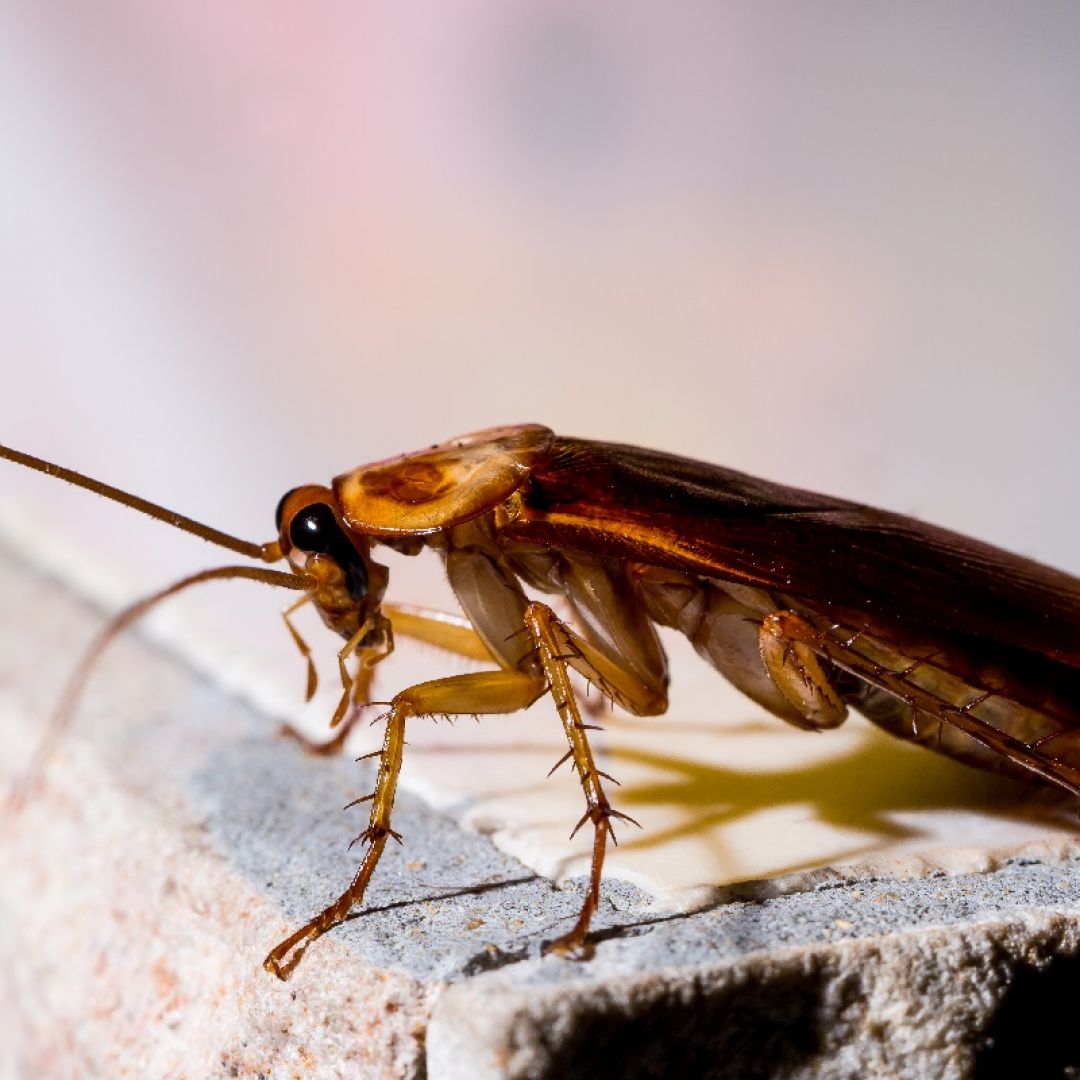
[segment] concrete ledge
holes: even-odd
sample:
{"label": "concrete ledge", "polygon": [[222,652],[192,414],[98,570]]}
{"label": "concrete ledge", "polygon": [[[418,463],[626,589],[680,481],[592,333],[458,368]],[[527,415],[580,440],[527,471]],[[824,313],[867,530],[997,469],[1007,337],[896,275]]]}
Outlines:
{"label": "concrete ledge", "polygon": [[[610,942],[593,968],[571,974],[534,962],[451,986],[437,1002],[428,1033],[428,1064],[432,1080],[528,1078],[803,1077],[809,1078],[1018,1076],[1034,1067],[1036,1076],[1061,1076],[1080,1065],[1080,1044],[1071,1015],[1080,987],[1080,934],[1076,917],[1040,912],[1002,919],[787,948],[774,947],[744,954],[730,935],[696,936],[693,953],[731,953],[732,959],[684,961],[675,942],[656,942],[643,954],[634,941]],[[670,944],[673,963],[648,964],[661,959]],[[785,917],[774,909],[764,916],[770,921]],[[744,912],[727,912],[736,927]],[[821,907],[808,897],[805,908]]]}
{"label": "concrete ledge", "polygon": [[[6,1076],[480,1077],[669,1076],[987,1076],[1011,1074],[1038,1051],[1061,1068],[1080,1065],[1071,1012],[1080,990],[1080,862],[1013,864],[991,873],[908,881],[831,881],[814,890],[682,916],[655,910],[638,890],[615,881],[606,887],[596,959],[587,965],[540,957],[542,944],[565,929],[579,904],[580,885],[559,890],[408,795],[400,796],[396,821],[407,843],[389,850],[369,898],[373,908],[315,945],[287,985],[268,977],[259,966],[269,946],[339,892],[360,856],[343,852],[365,813],[338,809],[370,784],[364,766],[309,758],[273,735],[277,723],[256,714],[171,659],[131,636],[116,645],[87,698],[77,725],[24,814],[0,829],[1,1072]],[[0,561],[6,623],[0,659],[0,723],[8,762],[22,762],[73,658],[99,619],[64,590],[9,561]]]}

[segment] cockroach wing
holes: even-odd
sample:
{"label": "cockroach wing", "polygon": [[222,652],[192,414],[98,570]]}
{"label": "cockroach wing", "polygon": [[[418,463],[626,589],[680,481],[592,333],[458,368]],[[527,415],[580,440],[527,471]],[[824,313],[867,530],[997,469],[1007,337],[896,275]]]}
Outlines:
{"label": "cockroach wing", "polygon": [[375,536],[423,535],[446,529],[483,513],[508,498],[528,477],[531,465],[546,454],[554,439],[552,431],[540,425],[519,425],[494,428],[463,436],[431,448],[362,467],[333,479],[333,489],[346,523],[358,531]]}
{"label": "cockroach wing", "polygon": [[956,653],[990,655],[1002,664],[1028,665],[1032,679],[1046,677],[1073,700],[1069,711],[1075,715],[1080,690],[1080,579],[961,535],[898,514],[763,481],[732,470],[633,447],[559,437],[533,471],[521,514],[501,530],[505,540],[606,553],[615,557],[758,586],[800,601],[801,606],[903,647],[916,640],[957,644]]}

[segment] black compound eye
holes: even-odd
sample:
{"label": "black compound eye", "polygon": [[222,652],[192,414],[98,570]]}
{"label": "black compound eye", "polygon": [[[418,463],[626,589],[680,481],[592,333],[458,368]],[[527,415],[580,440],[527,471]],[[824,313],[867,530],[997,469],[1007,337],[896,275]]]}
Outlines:
{"label": "black compound eye", "polygon": [[344,572],[349,592],[357,602],[363,600],[368,590],[368,574],[364,560],[345,534],[330,506],[324,503],[312,503],[293,516],[289,529],[289,539],[294,549],[307,554],[328,554]]}
{"label": "black compound eye", "polygon": [[331,546],[336,546],[341,531],[333,511],[327,504],[315,503],[305,508],[294,516],[290,525],[289,536],[291,544],[300,551],[308,553],[327,553]]}
{"label": "black compound eye", "polygon": [[275,513],[275,526],[279,534],[280,532],[283,519],[285,503],[298,488],[293,488],[288,491],[282,496],[277,505]]}

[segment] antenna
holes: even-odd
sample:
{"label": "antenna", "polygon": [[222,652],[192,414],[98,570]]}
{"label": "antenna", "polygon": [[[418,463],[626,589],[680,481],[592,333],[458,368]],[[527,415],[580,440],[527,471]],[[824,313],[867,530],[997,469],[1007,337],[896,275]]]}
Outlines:
{"label": "antenna", "polygon": [[209,542],[250,558],[266,562],[275,562],[283,557],[277,541],[265,544],[256,544],[242,540],[146,500],[67,468],[5,446],[0,445],[0,457],[98,494]]}
{"label": "antenna", "polygon": [[0,821],[5,810],[8,815],[18,813],[34,783],[55,751],[68,727],[91,671],[106,648],[118,635],[162,601],[192,586],[211,580],[244,578],[294,590],[308,590],[317,583],[311,576],[246,566],[228,566],[198,572],[129,605],[110,619],[87,648],[78,666],[70,677],[26,771],[14,781],[8,793],[5,807],[0,808]]}

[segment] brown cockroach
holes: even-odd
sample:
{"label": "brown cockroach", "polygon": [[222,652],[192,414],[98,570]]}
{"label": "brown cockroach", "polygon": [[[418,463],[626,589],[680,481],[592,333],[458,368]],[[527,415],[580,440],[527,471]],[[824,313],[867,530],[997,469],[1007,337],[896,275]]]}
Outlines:
{"label": "brown cockroach", "polygon": [[[265,959],[266,969],[284,980],[310,945],[359,906],[392,830],[391,819],[408,721],[417,716],[515,712],[550,692],[565,733],[567,754],[580,781],[594,838],[589,886],[576,924],[548,950],[584,957],[613,821],[630,819],[611,807],[569,677],[571,670],[633,715],[658,715],[666,709],[669,672],[655,626],[673,627],[740,690],[776,716],[807,731],[835,728],[851,706],[892,734],[978,766],[1037,777],[1080,795],[1080,579],[1016,555],[902,515],[763,481],[728,469],[630,446],[562,437],[536,424],[491,429],[347,472],[327,486],[308,485],[287,492],[277,508],[277,541],[249,544],[76,473],[0,446],[0,455],[106,496],[263,563],[286,559],[292,572],[231,566],[196,574],[124,610],[100,634],[69,694],[108,639],[164,597],[211,578],[250,577],[305,593],[283,616],[308,665],[308,697],[316,684],[311,654],[288,617],[309,601],[345,643],[337,655],[343,692],[331,721],[338,747],[364,699],[373,668],[404,635],[492,664],[493,668],[424,682],[398,692],[389,703],[374,792],[364,799],[372,804],[361,866],[341,896],[274,948]],[[441,555],[464,617],[383,602],[389,572],[371,556],[378,543],[410,556],[431,547]],[[525,590],[564,597],[576,629]]]}

